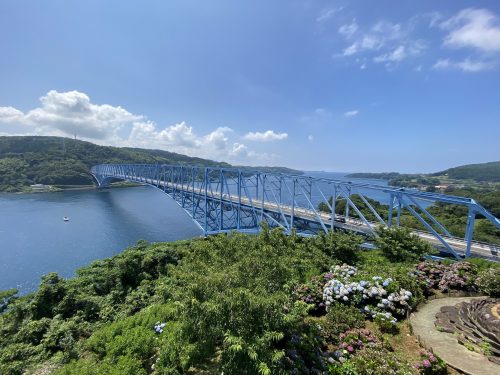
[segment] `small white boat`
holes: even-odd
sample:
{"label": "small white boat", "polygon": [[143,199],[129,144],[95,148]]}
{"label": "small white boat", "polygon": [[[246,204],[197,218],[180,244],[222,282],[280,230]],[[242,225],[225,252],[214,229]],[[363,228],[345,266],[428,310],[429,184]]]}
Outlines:
{"label": "small white boat", "polygon": [[68,222],[69,220],[70,219],[66,216],[64,216],[63,219],[63,221]]}

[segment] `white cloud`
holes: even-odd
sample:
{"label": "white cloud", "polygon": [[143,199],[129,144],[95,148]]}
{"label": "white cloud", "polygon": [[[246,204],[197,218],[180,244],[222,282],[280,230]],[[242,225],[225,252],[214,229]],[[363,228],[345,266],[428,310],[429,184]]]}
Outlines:
{"label": "white cloud", "polygon": [[332,17],[335,14],[339,12],[344,8],[342,7],[339,7],[335,8],[327,8],[322,10],[316,20],[317,23],[321,23],[326,21]]}
{"label": "white cloud", "polygon": [[351,24],[342,25],[339,29],[338,32],[342,35],[347,38],[352,38],[359,28],[358,24],[357,24],[355,19],[354,18]]}
{"label": "white cloud", "polygon": [[487,9],[477,9],[469,8],[461,11],[446,21],[441,23],[441,27],[446,30],[449,30],[449,34],[444,38],[444,45],[452,48],[470,47],[485,52],[496,52],[500,51],[500,18]]}
{"label": "white cloud", "polygon": [[[246,164],[251,164],[255,162],[266,163],[276,159],[276,155],[263,152],[256,153],[243,144],[231,142],[230,136],[234,131],[228,127],[219,127],[203,135],[196,134],[195,129],[184,121],[162,128],[142,115],[135,115],[121,107],[104,104],[94,104],[86,94],[78,91],[60,92],[52,90],[40,99],[40,106],[25,113],[13,107],[0,107],[0,124],[8,124],[9,135],[37,135],[76,136],[80,139],[88,140],[100,144],[119,146],[128,146],[161,149],[188,155],[239,163]],[[285,139],[288,135],[284,133],[275,133],[271,131],[263,133],[247,133],[254,136],[259,140],[273,140]]]}
{"label": "white cloud", "polygon": [[407,54],[405,50],[405,46],[401,45],[394,50],[392,52],[377,56],[373,59],[376,62],[398,62],[406,58]]}
{"label": "white cloud", "polygon": [[418,55],[426,48],[426,44],[422,40],[412,36],[415,20],[412,19],[406,23],[393,23],[385,21],[380,21],[368,27],[360,27],[355,20],[350,24],[345,24],[339,28],[338,34],[342,36],[348,44],[342,51],[341,55],[346,58],[355,57],[357,63],[361,57],[364,61],[362,67],[366,68],[366,60],[369,59],[376,63],[385,63],[388,68],[410,58]]}
{"label": "white cloud", "polygon": [[357,36],[352,44],[344,50],[344,56],[349,56],[358,53],[368,51],[376,51],[392,45],[394,41],[400,41],[407,35],[402,29],[401,25],[383,21],[378,22],[364,32],[357,33],[359,27],[354,20],[352,24],[340,27],[339,32],[346,40],[350,40],[356,34]]}
{"label": "white cloud", "polygon": [[10,107],[0,107],[0,122],[4,122],[8,123],[12,122],[21,121],[24,115],[23,112],[20,111],[14,108],[9,106]]}
{"label": "white cloud", "polygon": [[313,141],[314,139],[313,135],[308,135],[308,139],[309,141]]}
{"label": "white cloud", "polygon": [[353,44],[345,49],[344,48],[343,55],[345,56],[349,56],[353,55],[358,52],[358,47],[356,43]]}
{"label": "white cloud", "polygon": [[461,70],[465,72],[478,72],[491,69],[494,67],[493,64],[487,62],[481,61],[475,61],[468,58],[461,61],[453,61],[449,59],[440,59],[433,65],[433,69],[438,70],[444,70],[448,69]]}
{"label": "white cloud", "polygon": [[467,59],[464,60],[456,63],[457,67],[462,70],[468,72],[477,72],[485,70],[493,69],[493,65],[489,63],[482,61],[474,61],[467,58]]}
{"label": "white cloud", "polygon": [[444,18],[443,14],[437,11],[430,11],[432,12],[421,13],[416,15],[410,19],[410,22],[412,26],[412,28],[416,27],[419,22],[424,21],[425,21],[426,25],[427,26],[431,28],[438,26]]}
{"label": "white cloud", "polygon": [[86,94],[76,91],[60,93],[51,89],[46,96],[40,98],[41,106],[37,108],[24,113],[12,107],[1,107],[0,116],[0,121],[20,124],[30,126],[34,129],[35,133],[57,135],[75,135],[95,140],[104,140],[116,137],[117,133],[123,126],[143,119],[143,117],[134,115],[122,108],[105,104],[97,105],[91,103],[89,98]]}
{"label": "white cloud", "polygon": [[347,117],[353,117],[359,114],[359,111],[357,110],[350,110],[352,111],[348,111],[344,113],[344,116]]}
{"label": "white cloud", "polygon": [[433,65],[433,69],[445,69],[449,68],[452,64],[449,59],[440,59]]}
{"label": "white cloud", "polygon": [[200,148],[202,144],[202,139],[194,134],[192,127],[183,122],[167,127],[162,130],[157,130],[156,124],[147,120],[146,122],[135,122],[127,140],[130,145],[145,147],[153,145],[160,148],[171,147],[175,148],[177,151],[189,149]]}
{"label": "white cloud", "polygon": [[236,143],[233,144],[231,152],[234,155],[238,156],[245,155],[245,156],[248,155],[248,148],[246,145],[242,144],[236,142]]}
{"label": "white cloud", "polygon": [[268,130],[264,132],[250,132],[246,134],[243,138],[247,140],[253,141],[266,142],[270,141],[283,140],[287,138],[289,134],[285,133],[276,133],[272,130]]}
{"label": "white cloud", "polygon": [[398,63],[411,56],[419,55],[424,48],[425,50],[425,44],[421,41],[414,41],[405,45],[400,45],[393,50],[387,53],[374,57],[374,62],[381,63]]}
{"label": "white cloud", "polygon": [[401,24],[395,24],[390,22],[384,21],[380,21],[375,24],[371,27],[372,32],[382,35],[387,39],[391,40],[400,39],[406,35],[402,28]]}
{"label": "white cloud", "polygon": [[321,108],[317,108],[314,110],[314,114],[320,116],[330,115],[329,111],[325,110],[327,109]]}

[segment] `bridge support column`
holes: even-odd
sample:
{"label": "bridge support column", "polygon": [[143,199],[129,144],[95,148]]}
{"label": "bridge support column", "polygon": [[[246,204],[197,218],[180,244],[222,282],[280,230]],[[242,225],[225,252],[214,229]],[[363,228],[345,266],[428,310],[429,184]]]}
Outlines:
{"label": "bridge support column", "polygon": [[335,227],[336,208],[337,192],[337,188],[335,184],[334,184],[332,200],[331,209],[331,230],[333,231]]}
{"label": "bridge support column", "polygon": [[469,208],[466,227],[465,239],[467,244],[466,247],[465,256],[466,258],[470,257],[471,247],[473,236],[475,219],[476,213],[471,205]]}
{"label": "bridge support column", "polygon": [[388,217],[387,226],[390,228],[392,225],[392,220],[394,204],[394,196],[392,193],[390,196],[389,208],[388,213]]}

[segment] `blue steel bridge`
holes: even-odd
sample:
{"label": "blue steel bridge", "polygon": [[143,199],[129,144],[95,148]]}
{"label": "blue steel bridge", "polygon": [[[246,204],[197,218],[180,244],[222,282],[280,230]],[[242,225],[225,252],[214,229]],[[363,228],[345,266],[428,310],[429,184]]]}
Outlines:
{"label": "blue steel bridge", "polygon": [[[104,164],[92,167],[91,172],[100,187],[107,187],[111,181],[123,180],[150,185],[161,190],[181,206],[206,235],[232,231],[249,232],[258,232],[263,221],[271,227],[279,227],[289,234],[294,229],[298,234],[306,236],[337,229],[347,230],[369,235],[374,233],[378,226],[400,226],[402,212],[409,213],[421,223],[425,231],[413,230],[420,237],[457,258],[476,256],[497,259],[500,246],[474,241],[474,224],[476,217],[481,216],[500,229],[500,221],[473,199],[401,188],[349,182],[299,175],[242,170],[229,168],[149,164]],[[465,237],[454,237],[427,209],[430,205],[439,203],[466,207]],[[376,196],[387,205],[383,213],[378,211],[368,200],[369,196]],[[336,213],[336,203],[345,199],[345,210],[340,214]],[[364,204],[363,211],[351,199],[356,193]],[[322,212],[317,208],[320,202],[326,202],[331,213]],[[371,212],[370,221],[366,217],[367,209]]]}

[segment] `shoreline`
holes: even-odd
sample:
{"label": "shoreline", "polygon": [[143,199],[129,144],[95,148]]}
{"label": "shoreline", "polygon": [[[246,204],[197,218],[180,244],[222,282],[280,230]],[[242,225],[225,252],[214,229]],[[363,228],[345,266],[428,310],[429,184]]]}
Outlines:
{"label": "shoreline", "polygon": [[[52,188],[43,190],[32,190],[10,192],[6,192],[0,191],[0,195],[7,195],[28,194],[51,193],[55,193],[67,191],[92,190],[99,189],[98,185],[66,185],[72,187],[60,187],[56,185],[53,185]],[[105,188],[114,188],[112,189],[121,188],[126,188],[143,186],[142,184],[132,183],[122,183],[112,184]]]}

